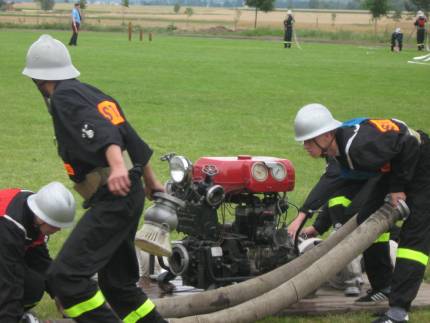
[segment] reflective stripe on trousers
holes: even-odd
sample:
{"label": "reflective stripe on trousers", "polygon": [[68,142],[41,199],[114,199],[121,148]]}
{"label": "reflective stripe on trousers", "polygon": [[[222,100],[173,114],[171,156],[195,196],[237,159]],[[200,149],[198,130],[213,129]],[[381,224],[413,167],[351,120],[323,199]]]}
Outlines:
{"label": "reflective stripe on trousers", "polygon": [[85,313],[93,310],[104,304],[105,300],[105,299],[101,291],[97,291],[95,295],[89,299],[66,309],[64,309],[64,315],[65,313],[68,317],[73,318],[80,316]]}
{"label": "reflective stripe on trousers", "polygon": [[134,323],[136,322],[147,315],[155,308],[155,304],[149,299],[147,299],[141,306],[134,311],[127,315],[123,320],[124,323]]}
{"label": "reflective stripe on trousers", "polygon": [[398,248],[396,258],[399,258],[411,260],[419,263],[425,266],[427,266],[429,258],[425,253],[418,251],[410,249],[404,248]]}

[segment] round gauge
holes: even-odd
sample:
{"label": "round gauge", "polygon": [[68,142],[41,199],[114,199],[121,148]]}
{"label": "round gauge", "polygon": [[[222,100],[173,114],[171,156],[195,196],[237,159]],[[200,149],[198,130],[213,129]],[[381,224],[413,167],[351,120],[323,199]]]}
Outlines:
{"label": "round gauge", "polygon": [[275,164],[271,165],[271,174],[274,179],[278,181],[283,181],[286,177],[287,173],[285,167],[282,163],[273,163]]}
{"label": "round gauge", "polygon": [[266,180],[268,177],[268,170],[266,166],[262,163],[255,163],[252,167],[252,175],[254,179],[261,182]]}

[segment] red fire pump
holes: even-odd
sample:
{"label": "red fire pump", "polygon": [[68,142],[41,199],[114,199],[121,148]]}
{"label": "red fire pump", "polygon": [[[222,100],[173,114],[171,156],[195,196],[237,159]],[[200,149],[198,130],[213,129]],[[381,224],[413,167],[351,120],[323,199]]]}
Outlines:
{"label": "red fire pump", "polygon": [[287,192],[294,190],[295,178],[294,167],[290,161],[282,158],[241,156],[235,157],[201,157],[193,164],[185,157],[169,153],[161,159],[168,161],[171,178],[167,185],[167,193],[185,203],[177,210],[178,223],[176,230],[184,234],[184,238],[172,244],[172,254],[169,258],[169,272],[163,279],[168,280],[177,275],[182,276],[184,284],[204,289],[217,287],[244,280],[271,270],[297,257],[293,242],[287,233],[286,214],[288,207]]}

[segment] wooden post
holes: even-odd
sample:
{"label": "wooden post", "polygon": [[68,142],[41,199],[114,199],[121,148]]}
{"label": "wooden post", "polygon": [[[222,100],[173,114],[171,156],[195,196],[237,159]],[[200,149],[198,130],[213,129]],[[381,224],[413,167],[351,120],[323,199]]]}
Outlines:
{"label": "wooden post", "polygon": [[131,41],[132,37],[132,24],[133,23],[129,22],[128,27],[128,40]]}
{"label": "wooden post", "polygon": [[144,28],[140,27],[140,31],[139,36],[140,41],[143,41],[143,29]]}
{"label": "wooden post", "polygon": [[149,41],[152,41],[152,32],[149,32],[149,38],[148,36]]}

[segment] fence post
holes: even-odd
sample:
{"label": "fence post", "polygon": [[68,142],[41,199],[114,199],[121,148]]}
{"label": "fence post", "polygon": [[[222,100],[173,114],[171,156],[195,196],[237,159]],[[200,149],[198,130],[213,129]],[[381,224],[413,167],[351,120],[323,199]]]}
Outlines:
{"label": "fence post", "polygon": [[128,27],[128,40],[131,41],[132,37],[132,24],[133,23],[129,22]]}

